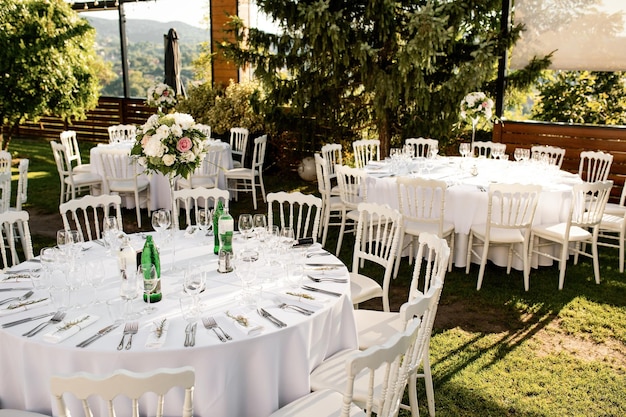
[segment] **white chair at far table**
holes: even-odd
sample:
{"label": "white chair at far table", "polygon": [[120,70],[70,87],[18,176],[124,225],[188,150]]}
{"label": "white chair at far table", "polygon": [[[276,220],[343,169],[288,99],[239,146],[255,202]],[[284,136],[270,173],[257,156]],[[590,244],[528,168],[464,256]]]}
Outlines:
{"label": "white chair at far table", "polygon": [[185,188],[194,188],[198,187],[211,188],[217,187],[219,178],[221,157],[224,148],[218,144],[207,148],[205,156],[196,170],[190,174],[189,178],[185,178],[179,177],[176,181],[176,188],[180,189]]}
{"label": "white chair at far table", "polygon": [[337,217],[340,217],[343,205],[339,196],[332,195],[331,188],[332,190],[328,169],[328,163],[321,155],[316,153],[314,156],[315,161],[318,186],[318,192],[320,193],[322,201],[322,211],[320,229],[320,233],[322,238],[321,245],[325,246],[329,226],[338,226],[342,223],[330,222]]}
{"label": "white chair at far table", "polygon": [[[382,297],[383,311],[390,312],[389,299],[389,288],[395,261],[399,262],[398,258],[401,238],[403,233],[403,217],[398,211],[387,206],[371,203],[359,203],[358,209],[359,216],[356,228],[356,235],[353,253],[352,268],[350,276],[351,299],[355,306],[370,299]],[[375,273],[379,273],[382,268],[382,278],[374,279],[359,272],[367,263],[376,264],[381,268],[375,268]]]}
{"label": "white chair at far table", "polygon": [[[115,216],[119,225],[123,225],[121,210],[121,199],[120,195],[103,194],[96,196],[90,195],[68,201],[60,205],[59,209],[63,222],[65,230],[78,230],[84,241],[96,240],[102,238],[101,227],[103,220],[110,216]],[[68,217],[68,214],[71,214],[73,227]],[[111,214],[111,209],[115,210],[115,215]]]}
{"label": "white chair at far table", "polygon": [[28,181],[29,159],[23,158],[20,161],[18,169],[18,183],[17,188],[15,210],[22,210],[23,204],[27,202],[28,194]]}
{"label": "white chair at far table", "polygon": [[[514,254],[523,261],[524,288],[528,292],[529,286],[530,261],[528,255],[529,237],[539,197],[542,187],[537,185],[493,183],[489,185],[488,198],[488,206],[486,222],[472,225],[469,234],[466,265],[466,274],[470,273],[472,255],[480,259],[480,267],[477,280],[477,290],[481,289],[489,248],[495,246],[508,246],[507,265],[507,274],[510,274]],[[516,245],[521,245],[521,251],[516,250]]]}
{"label": "white chair at far table", "polygon": [[33,250],[30,230],[29,225],[29,212],[23,211],[6,211],[0,214],[0,250],[2,258],[2,270],[20,263],[19,255],[14,244],[17,240],[15,234],[17,229],[19,232],[24,255],[24,260],[29,260],[33,258]]}
{"label": "white chair at far table", "polygon": [[[228,190],[232,192],[237,200],[237,192],[252,192],[254,210],[257,210],[257,199],[256,188],[260,187],[262,193],[263,201],[266,201],[266,196],[262,174],[267,144],[267,135],[263,135],[254,139],[254,146],[253,155],[250,168],[240,167],[242,168],[234,168],[226,171],[225,175],[225,179],[228,185]],[[258,183],[256,179],[258,176]]]}
{"label": "white chair at far table", "polygon": [[377,138],[373,140],[358,140],[353,142],[353,146],[355,165],[356,168],[363,168],[371,161],[380,161],[380,142]]}
{"label": "white chair at far table", "polygon": [[0,212],[8,210],[10,206],[11,194],[11,175],[12,159],[11,154],[7,151],[2,150],[0,153],[0,188],[2,191],[2,198],[0,201]]}
{"label": "white chair at far table", "polygon": [[[332,186],[333,180],[336,181],[337,175],[335,171],[335,165],[343,165],[342,158],[342,145],[333,143],[331,144],[327,144],[322,146],[321,151],[321,155],[326,163],[328,171],[328,175]],[[338,188],[333,187],[331,190],[331,195],[338,195],[339,193]]]}
{"label": "white chair at far table", "polygon": [[83,164],[77,139],[76,131],[68,130],[60,133],[60,140],[62,144],[66,147],[68,155],[70,162],[73,166],[73,171],[77,173],[87,173],[91,172],[91,164]]}
{"label": "white chair at far table", "polygon": [[490,159],[494,158],[494,150],[499,149],[504,153],[506,150],[506,146],[507,145],[490,141],[473,141],[472,155],[479,158],[485,158]]}
{"label": "white chair at far table", "polygon": [[[221,200],[224,207],[229,208],[229,191],[216,188],[212,188],[208,189],[203,187],[195,187],[197,188],[176,190],[173,192],[174,200],[174,212],[173,221],[175,230],[180,229],[180,222],[179,218],[181,207],[184,205],[186,225],[192,225],[198,218],[198,212],[203,211],[208,212],[217,205],[218,200]],[[191,215],[192,211],[194,215],[193,220]]]}
{"label": "white chair at far table", "polygon": [[230,129],[230,139],[231,153],[233,157],[233,168],[240,168],[245,166],[245,160],[246,154],[249,135],[249,130],[245,128],[239,127],[235,127]]}
{"label": "white chair at far table", "polygon": [[113,125],[108,127],[109,141],[111,143],[120,143],[131,142],[135,141],[136,137],[136,126],[128,124],[120,124],[118,125]]}
{"label": "white chair at far table", "polygon": [[337,243],[336,252],[336,256],[339,256],[343,240],[344,233],[353,232],[354,228],[346,232],[346,224],[348,220],[357,223],[359,216],[358,209],[358,205],[363,202],[367,201],[367,188],[366,181],[367,175],[364,170],[346,166],[336,165],[337,178],[339,189],[339,194],[341,202],[341,221],[340,230]]}
{"label": "white chair at far table", "polygon": [[[70,417],[70,411],[64,399],[65,394],[76,398],[81,401],[86,416],[92,416],[93,412],[88,399],[98,404],[105,402],[110,416],[121,415],[139,417],[139,400],[147,393],[154,393],[157,397],[155,403],[155,417],[163,417],[164,401],[167,393],[174,388],[181,387],[184,391],[184,400],[179,415],[183,417],[193,417],[193,395],[195,384],[195,372],[191,366],[171,369],[163,368],[144,373],[137,373],[126,370],[119,370],[107,376],[101,376],[82,372],[68,376],[53,376],[50,382],[52,395],[56,401],[59,417]],[[101,399],[100,403],[93,401],[97,398]],[[124,406],[126,411],[121,411]],[[97,410],[98,406],[92,409]]]}
{"label": "white chair at far table", "polygon": [[409,396],[410,406],[401,405],[402,408],[411,409],[414,416],[419,415],[416,388],[416,378],[424,378],[429,412],[430,416],[435,416],[435,407],[434,390],[429,355],[429,342],[441,292],[443,287],[450,251],[446,240],[429,233],[422,233],[419,237],[418,260],[414,268],[407,302],[401,308],[399,312],[387,312],[363,309],[353,310],[358,334],[359,349],[365,349],[380,344],[389,339],[392,335],[405,330],[413,317],[415,305],[421,302],[426,298],[430,299],[428,311],[423,319],[424,337],[428,339],[425,344],[421,359],[424,373],[418,374],[419,362],[412,370],[409,382]]}
{"label": "white chair at far table", "polygon": [[397,416],[411,369],[411,361],[406,359],[413,356],[423,342],[419,338],[421,329],[420,320],[415,319],[406,331],[395,335],[383,345],[373,347],[365,351],[351,350],[341,351],[325,361],[313,372],[312,376],[318,373],[324,378],[328,367],[332,385],[332,389],[321,388],[290,403],[270,415],[270,417],[304,416],[343,417],[367,417],[374,411],[378,417],[393,417]]}
{"label": "white chair at far table", "polygon": [[607,181],[613,159],[613,155],[600,151],[584,151],[580,153],[579,176],[583,181],[591,183],[599,181]]}
{"label": "white chair at far table", "polygon": [[71,199],[75,199],[78,193],[88,188],[91,195],[97,189],[99,190],[102,186],[103,181],[101,176],[97,174],[89,172],[79,173],[81,172],[74,172],[67,153],[67,149],[63,144],[52,141],[51,146],[59,175],[61,185],[60,198],[60,204]]}
{"label": "white chair at far table", "polygon": [[420,157],[425,158],[429,157],[430,151],[438,148],[438,141],[435,139],[419,137],[420,138],[407,138],[405,141],[405,145],[410,145],[412,152],[412,157]]}
{"label": "white chair at far table", "polygon": [[138,173],[138,166],[137,161],[130,157],[130,149],[105,148],[100,152],[101,164],[104,175],[104,192],[107,194],[123,194],[132,195],[135,203],[137,222],[141,229],[141,208],[142,201],[139,196],[143,193],[143,200],[150,216],[150,203],[151,199],[150,182],[147,177]]}
{"label": "white chair at far table", "polygon": [[535,160],[537,159],[541,160],[546,157],[550,165],[556,166],[560,169],[561,168],[566,151],[564,148],[546,145],[536,145],[531,147],[531,159]]}
{"label": "white chair at far table", "polygon": [[[291,227],[294,231],[294,235],[295,239],[312,237],[314,242],[317,242],[317,237],[319,233],[319,228],[322,209],[322,199],[313,195],[309,195],[298,192],[277,192],[267,194],[268,212],[268,225],[280,225],[281,229],[287,226]],[[278,222],[274,217],[274,211],[276,207],[278,214]]]}
{"label": "white chair at far table", "polygon": [[[533,253],[550,258],[559,262],[559,290],[563,289],[567,260],[570,252],[575,253],[574,264],[577,264],[579,255],[587,256],[593,260],[594,275],[596,283],[600,284],[600,277],[598,251],[597,243],[599,234],[599,228],[605,207],[608,200],[613,183],[612,181],[600,181],[593,183],[586,183],[574,185],[569,213],[566,221],[555,224],[545,224],[533,226],[531,230],[529,253],[531,257]],[[558,257],[547,251],[542,251],[543,247],[551,245],[555,243],[562,245]],[[585,243],[589,243],[591,248],[591,254],[585,250]]]}
{"label": "white chair at far table", "polygon": [[619,268],[620,272],[624,272],[624,258],[626,234],[626,184],[624,184],[622,190],[619,203],[607,203],[604,212],[600,226],[598,245],[606,247],[617,248],[619,251]]}

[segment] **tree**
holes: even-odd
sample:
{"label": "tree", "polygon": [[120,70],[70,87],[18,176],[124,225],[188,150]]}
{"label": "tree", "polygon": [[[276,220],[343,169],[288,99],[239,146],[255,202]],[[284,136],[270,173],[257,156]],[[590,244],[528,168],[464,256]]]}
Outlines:
{"label": "tree", "polygon": [[314,119],[336,135],[348,133],[358,138],[371,129],[381,141],[382,153],[386,155],[393,142],[411,136],[435,137],[444,142],[454,137],[453,126],[458,121],[459,103],[467,93],[481,89],[495,76],[498,57],[513,44],[522,28],[516,25],[507,35],[500,32],[501,0],[352,0],[348,1],[310,0],[257,0],[258,7],[279,23],[282,33],[276,35],[245,27],[236,17],[232,21],[232,28],[236,35],[236,44],[223,44],[224,52],[241,65],[252,64],[256,75],[268,90],[265,113],[269,115],[286,105],[292,115]]}
{"label": "tree", "polygon": [[618,72],[559,71],[546,71],[545,77],[539,82],[539,103],[533,109],[533,119],[556,122],[619,125],[626,125],[626,93],[624,73]]}
{"label": "tree", "polygon": [[95,33],[86,20],[79,18],[67,2],[60,0],[3,0],[0,5],[0,116],[3,128],[1,138],[4,150],[8,147],[14,127],[26,121],[35,121],[47,114],[63,118],[85,118],[86,112],[97,105],[99,89],[95,63],[97,59],[94,48]]}

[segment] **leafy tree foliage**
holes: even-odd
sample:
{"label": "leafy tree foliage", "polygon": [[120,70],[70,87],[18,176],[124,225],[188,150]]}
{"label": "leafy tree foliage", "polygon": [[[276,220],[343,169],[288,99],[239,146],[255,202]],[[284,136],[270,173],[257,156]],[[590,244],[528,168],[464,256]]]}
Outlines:
{"label": "leafy tree foliage", "polygon": [[619,125],[626,125],[626,90],[625,86],[626,78],[623,72],[553,71],[546,71],[546,76],[540,82],[538,87],[540,101],[533,109],[533,119],[555,122]]}
{"label": "leafy tree foliage", "polygon": [[458,121],[459,103],[468,92],[480,90],[495,78],[497,58],[516,40],[522,27],[517,26],[505,37],[500,31],[501,0],[257,0],[258,7],[276,21],[282,30],[280,34],[271,34],[252,28],[246,29],[236,17],[232,21],[232,28],[236,35],[236,44],[224,44],[224,51],[241,65],[250,63],[268,92],[264,112],[278,121],[285,117],[285,106],[292,121],[301,118],[313,119],[333,136],[329,141],[372,135],[380,139],[383,154],[387,153],[390,146],[409,136],[429,136],[444,142],[454,137],[453,126]]}
{"label": "leafy tree foliage", "polygon": [[65,0],[3,0],[0,4],[0,116],[3,128],[9,135],[3,142],[4,149],[8,146],[12,127],[25,121],[35,121],[43,115],[52,115],[64,118],[84,118],[87,110],[95,108],[98,97],[98,80],[95,73],[94,31],[84,19],[80,19]]}

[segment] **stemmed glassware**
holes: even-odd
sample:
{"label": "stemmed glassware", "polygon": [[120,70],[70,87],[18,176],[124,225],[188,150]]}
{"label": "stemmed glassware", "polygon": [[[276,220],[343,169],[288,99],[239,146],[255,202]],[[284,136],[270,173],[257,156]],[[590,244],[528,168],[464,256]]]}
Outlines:
{"label": "stemmed glassware", "polygon": [[265,232],[267,227],[267,218],[266,214],[258,213],[253,215],[253,230],[257,238],[261,238],[261,236],[266,233]]}
{"label": "stemmed glassware", "polygon": [[461,143],[459,146],[459,151],[461,155],[461,156],[465,158],[469,156],[471,151],[471,147],[469,143]]}
{"label": "stemmed glassware", "polygon": [[122,277],[122,281],[120,287],[120,297],[126,301],[125,316],[127,320],[132,320],[138,318],[140,314],[133,312],[132,301],[139,296],[139,292],[137,274],[132,274],[132,273]]}
{"label": "stemmed glassware", "polygon": [[196,306],[196,308],[199,308],[199,294],[204,290],[206,281],[204,271],[200,265],[193,265],[185,270],[183,284],[183,291],[193,297],[194,303]]}
{"label": "stemmed glassware", "polygon": [[246,241],[248,238],[249,232],[252,230],[253,226],[253,221],[252,223],[253,218],[251,214],[241,214],[239,217],[238,222],[238,226],[239,230],[243,236],[243,237]]}
{"label": "stemmed glassware", "polygon": [[245,249],[235,255],[233,262],[233,266],[236,274],[240,279],[242,283],[242,289],[241,304],[245,305],[252,304],[254,300],[252,298],[251,285],[256,278],[256,273],[254,264],[259,258],[259,254],[256,250]]}
{"label": "stemmed glassware", "polygon": [[284,250],[286,251],[292,247],[294,243],[295,237],[294,231],[292,227],[291,227],[286,226],[281,229],[280,234],[280,242]]}
{"label": "stemmed glassware", "polygon": [[103,221],[103,232],[102,237],[108,254],[113,253],[115,248],[115,244],[120,231],[120,226],[115,216],[108,216]]}
{"label": "stemmed glassware", "polygon": [[202,233],[202,236],[209,236],[208,230],[212,228],[212,219],[213,215],[212,210],[208,209],[200,209],[198,212],[197,225],[200,229]]}
{"label": "stemmed glassware", "polygon": [[165,230],[170,226],[171,222],[171,218],[170,211],[163,209],[152,212],[152,217],[151,221],[153,229],[161,236]]}
{"label": "stemmed glassware", "polygon": [[137,282],[143,282],[143,287],[144,299],[148,305],[144,309],[144,313],[151,313],[157,309],[151,304],[151,296],[153,291],[157,288],[160,281],[160,277],[158,275],[154,264],[149,265],[139,265],[137,269],[136,276]]}

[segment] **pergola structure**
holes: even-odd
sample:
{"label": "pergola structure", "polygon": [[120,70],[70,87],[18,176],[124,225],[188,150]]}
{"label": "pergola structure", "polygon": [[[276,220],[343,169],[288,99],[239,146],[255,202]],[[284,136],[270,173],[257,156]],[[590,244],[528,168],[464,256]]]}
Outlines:
{"label": "pergola structure", "polygon": [[[225,56],[219,53],[217,43],[225,39],[230,39],[234,37],[223,30],[230,16],[235,15],[245,18],[248,14],[249,0],[211,0],[210,5],[210,24],[211,52],[214,57],[212,63],[212,78],[214,85],[227,85],[231,79],[236,81],[240,81],[240,70],[233,62],[227,60]],[[123,4],[128,3],[154,1],[159,0],[91,0],[85,1],[67,0],[71,5],[73,9],[79,12],[87,10],[118,10],[119,18],[120,46],[122,63],[123,83],[123,93],[125,99],[130,97],[128,58],[126,30],[126,17]]]}

